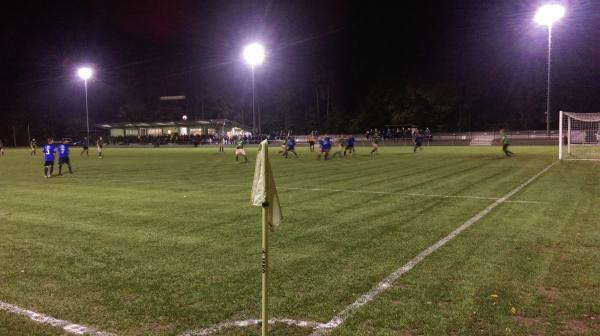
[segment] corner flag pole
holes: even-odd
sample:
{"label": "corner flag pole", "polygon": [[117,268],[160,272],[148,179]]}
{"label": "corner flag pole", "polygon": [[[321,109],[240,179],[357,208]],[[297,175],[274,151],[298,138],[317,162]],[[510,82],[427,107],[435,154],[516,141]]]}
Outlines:
{"label": "corner flag pole", "polygon": [[262,208],[262,336],[268,336],[268,234],[267,209],[269,205],[265,203]]}
{"label": "corner flag pole", "polygon": [[268,140],[263,140],[260,144],[257,156],[251,198],[252,205],[261,207],[262,211],[262,336],[268,336],[268,294],[269,285],[268,278],[269,267],[268,252],[268,239],[269,231],[274,231],[275,227],[281,223],[283,218],[275,184],[268,156]]}
{"label": "corner flag pole", "polygon": [[[268,336],[268,267],[268,233],[269,229],[268,216],[268,208],[272,204],[268,204],[268,198],[262,205],[262,332],[262,336]],[[268,158],[268,144],[261,144],[264,157]],[[266,177],[267,175],[267,164],[262,164],[262,175]]]}

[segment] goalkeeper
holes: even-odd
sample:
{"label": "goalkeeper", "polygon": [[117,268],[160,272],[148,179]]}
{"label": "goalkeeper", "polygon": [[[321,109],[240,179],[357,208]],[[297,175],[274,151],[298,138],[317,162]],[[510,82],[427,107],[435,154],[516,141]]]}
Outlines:
{"label": "goalkeeper", "polygon": [[510,142],[509,144],[509,139],[504,129],[500,129],[502,148],[502,149],[506,157],[509,157],[515,155],[508,149]]}

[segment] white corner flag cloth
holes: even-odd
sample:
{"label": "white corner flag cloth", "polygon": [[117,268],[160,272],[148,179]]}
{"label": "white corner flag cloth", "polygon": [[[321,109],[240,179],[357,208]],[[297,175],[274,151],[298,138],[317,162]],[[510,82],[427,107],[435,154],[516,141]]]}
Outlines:
{"label": "white corner flag cloth", "polygon": [[262,206],[266,205],[267,215],[267,221],[270,228],[272,230],[281,223],[283,217],[282,214],[273,175],[268,156],[268,140],[263,140],[260,144],[258,151],[255,168],[254,177],[251,195],[251,201],[254,206]]}

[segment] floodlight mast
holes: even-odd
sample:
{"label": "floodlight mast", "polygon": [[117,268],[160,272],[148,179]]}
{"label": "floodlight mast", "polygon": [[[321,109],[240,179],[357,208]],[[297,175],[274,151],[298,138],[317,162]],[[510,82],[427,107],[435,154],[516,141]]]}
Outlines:
{"label": "floodlight mast", "polygon": [[[263,46],[257,43],[253,43],[247,46],[246,46],[243,52],[243,56],[247,64],[251,65],[252,81],[252,113],[253,119],[252,123],[253,131],[256,131],[256,126],[255,103],[255,77],[254,70],[255,66],[261,64],[264,60],[265,56],[265,52]],[[260,122],[258,126],[260,128]]]}
{"label": "floodlight mast", "polygon": [[79,68],[77,73],[80,78],[84,80],[85,96],[85,104],[86,116],[87,142],[88,147],[90,142],[89,120],[88,99],[87,84],[87,80],[92,77],[93,73],[92,69],[88,67],[83,67]]}
{"label": "floodlight mast", "polygon": [[563,6],[556,4],[548,4],[550,5],[545,5],[539,8],[534,17],[534,21],[540,25],[544,25],[548,27],[548,45],[547,82],[547,91],[546,124],[546,133],[548,137],[550,134],[550,116],[551,94],[551,58],[552,36],[552,30],[553,24],[562,18],[565,14],[565,10]]}

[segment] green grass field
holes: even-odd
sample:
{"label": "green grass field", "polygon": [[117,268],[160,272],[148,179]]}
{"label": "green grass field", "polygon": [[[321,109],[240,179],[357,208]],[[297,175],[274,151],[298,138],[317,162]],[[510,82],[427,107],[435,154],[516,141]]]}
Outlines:
{"label": "green grass field", "polygon": [[[228,321],[260,318],[261,243],[260,210],[249,204],[256,149],[248,149],[251,164],[235,163],[231,147],[221,154],[214,148],[106,149],[104,159],[80,157],[76,147],[71,158],[76,174],[44,179],[41,158],[30,158],[27,150],[9,150],[0,160],[0,301],[118,335],[174,335]],[[516,156],[505,160],[499,147],[428,147],[414,155],[409,147],[386,147],[372,160],[366,148],[358,148],[355,158],[319,161],[303,147],[299,158],[281,159],[271,147],[271,159],[285,220],[271,238],[271,317],[326,322],[400,266],[556,160],[556,147],[513,147]],[[571,334],[600,335],[600,164],[593,162],[560,162],[509,200],[493,210],[473,226],[436,251],[330,334],[335,335],[548,335]],[[64,335],[65,331],[0,310],[0,335]],[[274,325],[272,335],[309,335],[312,329]],[[226,329],[218,335],[257,335],[259,327]]]}

